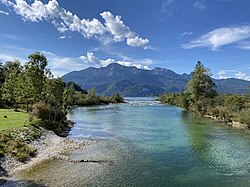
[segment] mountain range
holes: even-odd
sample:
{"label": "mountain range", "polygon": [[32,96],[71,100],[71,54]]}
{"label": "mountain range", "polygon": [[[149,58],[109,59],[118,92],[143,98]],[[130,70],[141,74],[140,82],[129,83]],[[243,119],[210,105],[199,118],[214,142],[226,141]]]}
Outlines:
{"label": "mountain range", "polygon": [[[68,82],[72,81],[78,84],[85,89],[90,89],[94,87],[96,88],[98,94],[105,95],[111,95],[117,92],[124,96],[129,96],[133,97],[138,96],[146,96],[159,95],[163,93],[170,92],[180,92],[181,90],[185,90],[188,82],[191,78],[193,74],[178,74],[171,70],[157,67],[151,70],[139,69],[135,67],[130,67],[119,65],[121,64],[113,63],[107,66],[99,68],[91,67],[78,71],[73,71],[62,76],[63,82]],[[250,81],[241,80],[241,79],[230,78],[228,79],[213,79],[217,87],[217,91],[220,93],[245,93],[250,92]]]}

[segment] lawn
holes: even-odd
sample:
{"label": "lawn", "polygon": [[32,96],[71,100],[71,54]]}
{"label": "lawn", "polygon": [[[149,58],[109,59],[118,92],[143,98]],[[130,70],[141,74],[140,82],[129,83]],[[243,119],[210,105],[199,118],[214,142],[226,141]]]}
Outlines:
{"label": "lawn", "polygon": [[[12,109],[0,109],[0,131],[13,128],[21,127],[28,124],[28,115],[27,113],[22,111],[18,112],[14,112],[14,110]],[[5,116],[7,117],[4,117]]]}

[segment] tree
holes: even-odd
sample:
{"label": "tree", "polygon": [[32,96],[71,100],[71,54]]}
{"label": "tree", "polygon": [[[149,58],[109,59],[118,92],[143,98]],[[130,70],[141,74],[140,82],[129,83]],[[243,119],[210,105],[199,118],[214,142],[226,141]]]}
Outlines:
{"label": "tree", "polygon": [[72,81],[68,82],[66,82],[65,85],[66,88],[68,88],[73,86],[75,91],[78,92],[82,92],[80,93],[87,94],[88,93],[86,89],[84,89],[79,85]]}
{"label": "tree", "polygon": [[66,87],[63,94],[63,100],[66,106],[67,105],[72,105],[76,104],[75,102],[75,98],[76,92],[73,84],[70,84],[69,87]]}
{"label": "tree", "polygon": [[217,94],[214,88],[216,87],[215,83],[212,81],[211,76],[210,70],[204,67],[202,63],[199,60],[196,65],[195,69],[193,73],[192,79],[188,82],[188,94],[189,92],[191,99],[190,97],[194,110],[197,112],[202,113],[206,112],[206,106],[208,105],[212,98],[214,98]]}
{"label": "tree", "polygon": [[0,61],[0,85],[4,83],[5,78],[4,77],[4,67],[2,63]]}
{"label": "tree", "polygon": [[57,116],[57,114],[63,112],[63,100],[64,88],[64,84],[61,78],[58,78],[54,79],[47,79],[46,82],[46,87],[47,99],[46,101],[50,108],[51,109],[54,111],[54,120],[56,120]]}
{"label": "tree", "polygon": [[2,87],[2,94],[3,100],[11,105],[13,105],[15,108],[16,110],[17,99],[16,95],[19,81],[18,80],[19,76],[22,72],[22,67],[19,61],[17,60],[13,62],[10,61],[5,64],[4,68],[4,72],[5,80]]}
{"label": "tree", "polygon": [[17,83],[15,89],[15,94],[16,102],[19,104],[25,104],[26,106],[26,110],[28,113],[29,109],[29,104],[33,102],[34,99],[31,97],[34,91],[33,91],[32,87],[29,86],[29,78],[28,80],[24,71],[18,75]]}
{"label": "tree", "polygon": [[86,99],[86,103],[87,102],[91,105],[96,105],[101,103],[101,98],[100,97],[96,95],[96,88],[92,88],[87,95]]}
{"label": "tree", "polygon": [[25,64],[25,74],[26,82],[28,83],[29,87],[29,96],[31,101],[32,99],[32,103],[35,103],[39,101],[39,100],[43,100],[46,96],[46,93],[44,92],[44,88],[47,76],[50,75],[51,75],[49,70],[46,67],[48,63],[46,57],[38,52],[35,53],[28,56],[30,61]]}
{"label": "tree", "polygon": [[193,73],[192,79],[188,82],[188,91],[194,99],[205,98],[212,98],[217,95],[215,90],[214,89],[216,86],[214,82],[213,82],[211,78],[212,74],[211,74],[209,69],[205,68],[201,62],[199,60],[196,65],[195,69]]}
{"label": "tree", "polygon": [[3,104],[2,95],[2,86],[4,82],[4,68],[1,62],[0,63],[0,108]]}

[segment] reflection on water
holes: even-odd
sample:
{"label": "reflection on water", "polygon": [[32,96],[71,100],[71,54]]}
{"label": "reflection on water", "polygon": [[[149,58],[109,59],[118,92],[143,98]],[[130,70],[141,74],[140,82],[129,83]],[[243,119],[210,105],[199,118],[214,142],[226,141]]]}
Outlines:
{"label": "reflection on water", "polygon": [[69,154],[70,157],[80,159],[87,159],[112,160],[115,164],[71,163],[63,161],[53,160],[47,162],[35,168],[30,172],[19,173],[19,177],[32,180],[39,181],[51,186],[237,186],[248,186],[250,179],[250,135],[243,131],[230,128],[217,123],[209,119],[199,117],[177,107],[167,106],[162,105],[152,99],[144,98],[128,98],[125,104],[102,106],[74,108],[67,116],[76,123],[74,128],[72,129],[70,137],[83,139],[102,140],[87,147],[83,150],[79,150]]}

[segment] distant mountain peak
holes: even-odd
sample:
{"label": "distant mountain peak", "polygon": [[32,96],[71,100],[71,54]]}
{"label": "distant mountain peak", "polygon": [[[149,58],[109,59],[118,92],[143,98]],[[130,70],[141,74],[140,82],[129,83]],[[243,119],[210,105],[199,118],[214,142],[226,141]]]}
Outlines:
{"label": "distant mountain peak", "polygon": [[[106,66],[106,68],[115,67],[125,67],[127,66],[123,66],[120,64],[113,62],[114,63],[110,63],[110,64]],[[104,68],[105,68],[105,67],[104,66]]]}
{"label": "distant mountain peak", "polygon": [[[124,96],[140,96],[159,95],[166,92],[179,92],[182,90],[186,89],[187,84],[193,74],[185,74],[180,75],[171,70],[159,67],[157,67],[151,70],[137,69],[139,68],[133,66],[129,67],[121,65],[117,63],[112,63],[107,66],[99,68],[92,67],[79,71],[74,71],[67,74],[62,77],[63,81],[68,82],[73,81],[78,84],[85,89],[90,89],[94,87],[96,88],[98,94],[109,95],[118,92]],[[219,80],[213,79],[217,86],[217,90],[222,93],[245,93],[249,91],[250,82],[242,80],[236,79],[229,79]]]}

